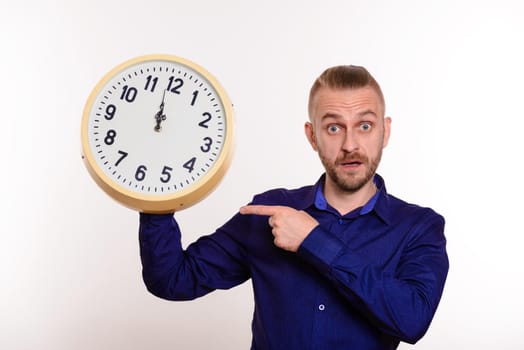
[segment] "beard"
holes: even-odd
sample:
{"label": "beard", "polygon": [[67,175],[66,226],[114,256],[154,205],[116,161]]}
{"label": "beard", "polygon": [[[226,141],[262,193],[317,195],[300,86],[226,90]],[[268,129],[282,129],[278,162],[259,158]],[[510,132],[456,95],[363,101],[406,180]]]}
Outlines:
{"label": "beard", "polygon": [[[370,158],[358,152],[344,152],[333,162],[327,159],[323,153],[319,150],[319,156],[328,176],[337,187],[342,191],[348,193],[355,193],[364,187],[374,176],[380,162],[382,154],[382,147],[375,157]],[[347,170],[342,169],[341,165],[352,162],[359,162],[361,167],[364,167],[364,173]]]}

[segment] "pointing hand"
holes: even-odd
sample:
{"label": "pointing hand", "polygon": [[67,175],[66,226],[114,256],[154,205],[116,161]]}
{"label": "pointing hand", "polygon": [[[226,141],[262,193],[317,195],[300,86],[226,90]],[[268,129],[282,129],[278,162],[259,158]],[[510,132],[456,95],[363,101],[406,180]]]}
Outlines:
{"label": "pointing hand", "polygon": [[251,205],[240,208],[240,213],[245,215],[249,214],[256,215],[268,216],[268,224],[272,227],[272,231],[274,238],[274,244],[278,247],[289,251],[296,252],[303,241],[307,236],[318,224],[316,220],[304,211],[299,211],[289,207],[283,206]]}

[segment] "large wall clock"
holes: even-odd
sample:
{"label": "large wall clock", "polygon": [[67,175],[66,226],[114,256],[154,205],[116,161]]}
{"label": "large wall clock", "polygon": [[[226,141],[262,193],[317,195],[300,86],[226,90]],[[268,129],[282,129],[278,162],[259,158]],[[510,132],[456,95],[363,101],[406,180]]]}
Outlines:
{"label": "large wall clock", "polygon": [[230,163],[233,150],[234,125],[232,104],[225,91],[216,79],[202,67],[186,59],[170,55],[146,55],[129,60],[117,66],[104,76],[91,92],[84,109],[81,128],[82,156],[89,172],[95,181],[106,193],[125,206],[139,211],[151,213],[166,213],[182,210],[200,201],[214,189],[225,174]]}

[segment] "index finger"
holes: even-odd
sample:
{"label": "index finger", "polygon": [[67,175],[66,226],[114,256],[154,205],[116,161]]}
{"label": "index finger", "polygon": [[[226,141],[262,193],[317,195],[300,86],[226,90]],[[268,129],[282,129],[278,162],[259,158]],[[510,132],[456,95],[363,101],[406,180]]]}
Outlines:
{"label": "index finger", "polygon": [[279,206],[263,205],[247,205],[240,208],[240,213],[244,215],[249,214],[268,216],[271,216],[277,213],[280,207]]}

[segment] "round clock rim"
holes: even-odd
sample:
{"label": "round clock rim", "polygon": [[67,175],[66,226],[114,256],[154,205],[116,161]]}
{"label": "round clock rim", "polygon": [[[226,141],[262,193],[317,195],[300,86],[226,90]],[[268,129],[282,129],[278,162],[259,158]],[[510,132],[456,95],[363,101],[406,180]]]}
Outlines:
{"label": "round clock rim", "polygon": [[[215,77],[203,67],[187,59],[177,56],[165,54],[152,54],[135,57],[119,64],[104,75],[91,92],[84,107],[81,129],[82,158],[91,176],[102,190],[118,202],[132,209],[149,213],[168,213],[185,209],[195,204],[203,199],[213,191],[224,176],[231,163],[234,145],[234,114],[232,104],[225,90]],[[142,194],[131,191],[115,182],[99,167],[89,146],[88,135],[88,124],[91,111],[96,98],[106,85],[115,75],[132,66],[149,61],[169,61],[186,66],[203,76],[216,91],[224,107],[224,117],[226,121],[227,129],[221,152],[212,168],[200,179],[191,184],[185,189],[175,193],[152,195]]]}

